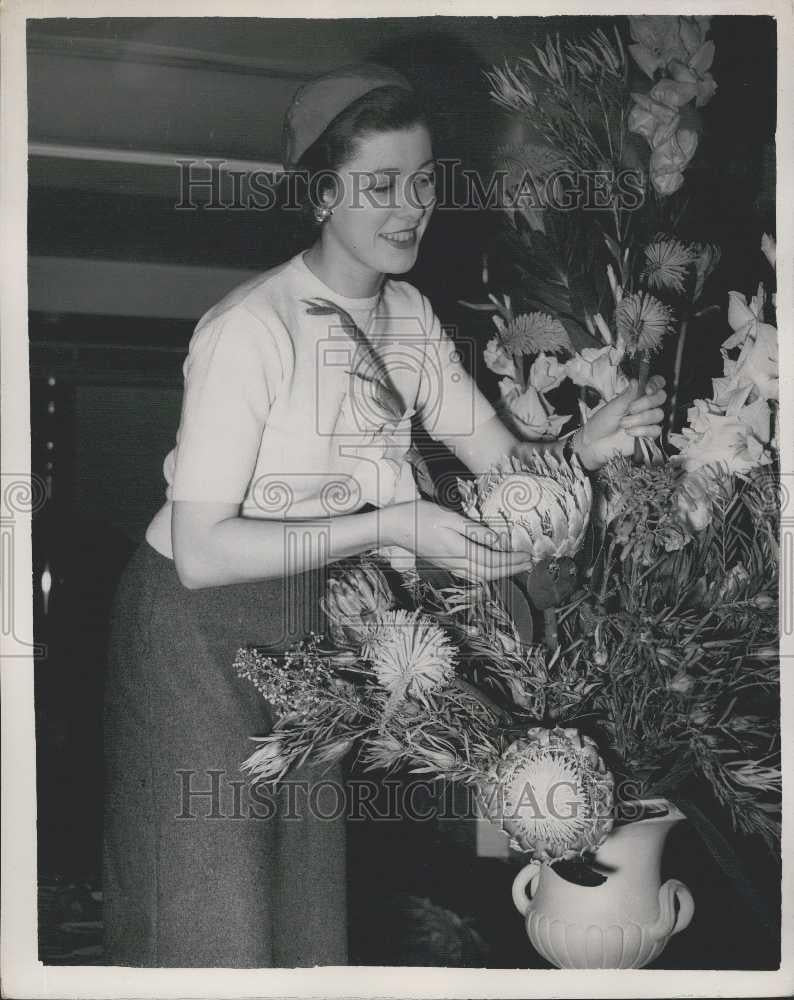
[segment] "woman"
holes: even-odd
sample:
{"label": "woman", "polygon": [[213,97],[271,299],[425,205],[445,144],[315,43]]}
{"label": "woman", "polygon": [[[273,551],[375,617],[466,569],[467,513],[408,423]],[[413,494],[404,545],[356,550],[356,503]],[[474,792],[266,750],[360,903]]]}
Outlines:
{"label": "woman", "polygon": [[[327,564],[381,546],[471,578],[494,579],[528,569],[528,556],[504,550],[488,529],[418,497],[407,456],[412,415],[475,472],[481,472],[518,445],[469,378],[423,295],[396,277],[411,269],[434,207],[433,158],[428,125],[407,81],[389,68],[366,65],[337,71],[301,87],[284,120],[284,163],[306,174],[317,234],[309,249],[230,293],[200,320],[185,365],[184,401],[176,446],[166,460],[167,498],[124,576],[116,601],[106,705],[107,791],[104,882],[107,961],[129,965],[258,967],[346,963],[344,818],[322,819],[327,809],[287,809],[248,799],[238,766],[250,750],[247,737],[264,732],[272,722],[254,692],[235,677],[231,665],[239,645],[254,644],[281,650],[310,630],[322,631],[318,605]],[[616,451],[631,453],[635,435],[658,436],[664,393],[656,382],[641,400],[634,388],[605,407],[570,442],[585,466],[594,469]]]}

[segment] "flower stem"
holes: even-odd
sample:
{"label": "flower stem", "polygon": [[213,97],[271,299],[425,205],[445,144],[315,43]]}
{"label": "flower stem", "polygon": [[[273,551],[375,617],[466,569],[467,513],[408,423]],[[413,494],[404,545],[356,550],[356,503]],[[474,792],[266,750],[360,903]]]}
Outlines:
{"label": "flower stem", "polygon": [[668,413],[668,424],[667,433],[675,431],[677,424],[677,409],[683,356],[689,320],[689,315],[684,315],[680,327],[674,368],[670,407]]}
{"label": "flower stem", "polygon": [[[650,360],[648,352],[644,351],[641,355],[638,376],[638,389],[640,398],[644,395],[646,388],[650,366]],[[639,438],[635,438],[634,447],[634,462],[638,465],[643,463],[643,454],[641,444]]]}
{"label": "flower stem", "polygon": [[544,615],[544,640],[547,648],[552,654],[558,647],[558,636],[557,613],[555,608],[546,608],[543,613]]}
{"label": "flower stem", "polygon": [[473,698],[490,711],[502,722],[509,722],[511,718],[510,714],[501,708],[494,702],[482,691],[459,676],[453,678],[450,686],[455,688]]}

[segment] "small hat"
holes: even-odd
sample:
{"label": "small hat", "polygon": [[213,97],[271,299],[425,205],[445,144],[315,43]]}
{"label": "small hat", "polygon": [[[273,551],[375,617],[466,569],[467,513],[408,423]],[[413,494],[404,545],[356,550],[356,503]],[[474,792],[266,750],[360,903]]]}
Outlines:
{"label": "small hat", "polygon": [[412,90],[411,84],[398,72],[388,67],[370,63],[364,63],[343,67],[305,83],[297,90],[285,115],[282,136],[282,165],[288,170],[294,167],[308,148],[318,139],[335,117],[356,100],[372,90],[386,86],[396,86]]}

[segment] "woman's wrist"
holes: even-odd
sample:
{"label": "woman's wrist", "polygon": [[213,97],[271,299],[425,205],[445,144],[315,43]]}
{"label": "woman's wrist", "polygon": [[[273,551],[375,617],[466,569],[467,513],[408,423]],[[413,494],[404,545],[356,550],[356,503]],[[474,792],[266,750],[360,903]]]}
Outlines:
{"label": "woman's wrist", "polygon": [[567,437],[564,443],[563,450],[563,456],[569,459],[572,455],[576,455],[585,471],[592,472],[598,467],[597,463],[593,461],[590,455],[585,438],[584,428],[580,427]]}
{"label": "woman's wrist", "polygon": [[415,519],[417,515],[416,502],[403,502],[386,506],[377,511],[377,546],[398,546],[412,551],[415,543]]}

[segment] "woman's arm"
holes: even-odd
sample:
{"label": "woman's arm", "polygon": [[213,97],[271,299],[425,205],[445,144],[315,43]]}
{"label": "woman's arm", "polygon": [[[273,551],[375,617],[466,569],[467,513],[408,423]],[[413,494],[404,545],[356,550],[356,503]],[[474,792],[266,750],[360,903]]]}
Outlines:
{"label": "woman's arm", "polygon": [[239,505],[222,503],[174,501],[172,513],[172,543],[175,566],[181,581],[189,590],[293,575],[382,546],[396,545],[413,551],[421,558],[468,579],[493,579],[528,569],[531,564],[528,554],[502,551],[507,545],[489,528],[427,501],[400,503],[367,513],[342,515],[311,521],[285,521],[239,517]]}
{"label": "woman's arm", "polygon": [[[572,442],[573,450],[587,470],[595,470],[617,454],[631,455],[636,437],[654,438],[661,434],[662,406],[666,398],[663,388],[665,381],[662,376],[655,376],[648,381],[645,394],[639,397],[637,382],[632,382],[626,391],[605,405],[583,426],[574,433]],[[561,456],[564,440],[526,442],[516,437],[496,414],[477,427],[471,435],[451,438],[444,442],[471,471],[478,474],[486,471],[506,456],[524,457],[536,450],[551,450],[557,457]]]}
{"label": "woman's arm", "polygon": [[478,475],[485,472],[507,456],[515,455],[520,457],[534,451],[551,450],[556,456],[561,454],[563,442],[559,440],[527,442],[516,437],[497,414],[477,427],[471,435],[453,438],[444,442],[466,466],[470,471]]}
{"label": "woman's arm", "polygon": [[[517,438],[501,420],[462,364],[455,345],[443,330],[428,301],[424,298],[425,328],[431,331],[426,347],[426,366],[422,373],[418,397],[419,413],[427,434],[445,444],[474,474],[481,474],[507,456],[524,457],[536,450],[550,450],[557,456],[561,455],[564,444],[561,440],[528,442]],[[661,435],[662,407],[666,398],[664,377],[656,376],[648,381],[645,393],[640,396],[637,382],[633,380],[625,391],[603,406],[573,436],[572,445],[584,468],[591,471],[599,468],[617,454],[631,455],[636,437],[655,438]]]}
{"label": "woman's arm", "polygon": [[390,542],[380,539],[385,527],[379,523],[377,511],[314,520],[296,521],[239,517],[239,505],[222,503],[176,501],[172,511],[172,542],[175,567],[183,585],[190,589],[224,585],[298,574]]}

